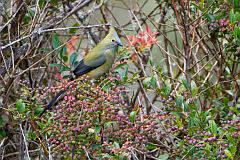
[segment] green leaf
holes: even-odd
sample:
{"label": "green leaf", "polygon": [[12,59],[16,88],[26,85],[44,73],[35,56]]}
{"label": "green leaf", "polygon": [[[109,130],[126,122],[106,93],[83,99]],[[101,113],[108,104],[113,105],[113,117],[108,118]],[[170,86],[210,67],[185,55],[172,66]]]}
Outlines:
{"label": "green leaf", "polygon": [[1,115],[0,118],[0,128],[4,127],[5,123],[3,118],[2,117]]}
{"label": "green leaf", "polygon": [[27,133],[28,139],[35,140],[37,139],[36,134],[32,131],[28,131],[28,135]]}
{"label": "green leaf", "polygon": [[41,114],[43,112],[44,108],[40,106],[41,107],[36,108],[34,112],[34,115],[37,116]]}
{"label": "green leaf", "polygon": [[155,144],[151,143],[147,143],[146,148],[149,150],[153,150],[157,148],[157,146]]}
{"label": "green leaf", "polygon": [[49,63],[49,67],[60,67],[64,66],[64,65],[57,63],[51,63],[50,65]]}
{"label": "green leaf", "polygon": [[120,155],[118,156],[116,156],[118,157],[114,159],[123,160],[127,160],[127,158],[123,157],[125,156]]}
{"label": "green leaf", "polygon": [[181,122],[182,118],[181,120],[178,116],[175,121],[177,125],[179,128],[183,127],[182,120]]}
{"label": "green leaf", "polygon": [[210,126],[210,130],[213,135],[216,136],[217,134],[217,125],[214,120],[210,120],[209,122]]}
{"label": "green leaf", "polygon": [[213,0],[207,0],[207,2],[208,6],[212,5],[212,3],[216,2]]}
{"label": "green leaf", "polygon": [[65,45],[63,48],[62,46],[62,49],[60,51],[60,58],[65,62],[69,61],[68,60],[68,56],[66,55],[67,51],[67,49]]}
{"label": "green leaf", "polygon": [[95,128],[94,132],[96,133],[100,133],[101,129],[101,128],[98,124]]}
{"label": "green leaf", "polygon": [[68,71],[72,69],[67,66],[63,66],[63,64],[59,71],[61,73],[64,71]]}
{"label": "green leaf", "polygon": [[120,64],[114,68],[114,71],[119,72],[119,68],[120,70],[121,68],[126,66],[128,64],[124,63],[122,63]]}
{"label": "green leaf", "polygon": [[120,147],[119,143],[118,143],[114,141],[114,143],[113,143],[116,149],[119,149]]}
{"label": "green leaf", "polygon": [[50,0],[50,3],[53,5],[57,5],[57,2],[60,2],[57,0]]}
{"label": "green leaf", "polygon": [[23,99],[19,99],[16,103],[16,107],[18,111],[20,114],[24,112],[26,107],[25,108],[25,103],[21,100]]}
{"label": "green leaf", "polygon": [[230,23],[234,24],[236,20],[236,17],[233,9],[232,8],[229,14],[230,22]]}
{"label": "green leaf", "polygon": [[164,97],[168,97],[171,92],[171,87],[169,85],[165,85],[162,89],[162,94]]}
{"label": "green leaf", "polygon": [[130,120],[133,124],[136,118],[137,112],[136,111],[132,111],[130,114]]}
{"label": "green leaf", "polygon": [[0,129],[0,138],[6,137],[7,135],[8,134],[4,131],[6,130]]}
{"label": "green leaf", "polygon": [[60,41],[57,33],[54,33],[53,37],[52,38],[52,45],[54,49],[58,48],[60,45]]}
{"label": "green leaf", "polygon": [[158,160],[168,160],[169,156],[169,154],[162,154],[164,155],[160,155],[158,158]]}
{"label": "green leaf", "polygon": [[235,27],[233,31],[233,34],[236,39],[240,39],[240,28],[239,27]]}
{"label": "green leaf", "polygon": [[157,80],[156,76],[152,76],[150,81],[153,88],[157,88]]}
{"label": "green leaf", "polygon": [[187,80],[183,79],[185,80],[182,80],[182,82],[185,88],[190,91],[190,85]]}
{"label": "green leaf", "polygon": [[227,149],[224,150],[225,156],[226,154],[228,158],[232,159],[233,157],[232,153]]}
{"label": "green leaf", "polygon": [[41,129],[43,129],[45,126],[45,124],[40,122],[37,122],[38,127]]}
{"label": "green leaf", "polygon": [[233,0],[233,2],[234,8],[238,9],[239,7],[239,0]]}
{"label": "green leaf", "polygon": [[191,81],[192,95],[194,96],[198,94],[199,89],[196,84],[195,81]]}
{"label": "green leaf", "polygon": [[29,9],[27,13],[26,12],[23,19],[24,21],[24,23],[28,24],[32,19],[34,17],[35,13],[33,10]]}
{"label": "green leaf", "polygon": [[207,13],[207,16],[208,20],[212,22],[215,21],[216,17],[215,19],[215,16],[209,13],[208,15]]}
{"label": "green leaf", "polygon": [[[80,29],[76,28],[72,28],[69,30],[69,34],[74,34]],[[71,27],[78,27],[79,25],[80,24],[76,23]]]}
{"label": "green leaf", "polygon": [[210,145],[208,144],[210,143],[205,143],[205,149],[209,154],[211,151],[212,146]]}
{"label": "green leaf", "polygon": [[239,23],[240,19],[240,13],[238,12],[235,13],[236,21],[238,21]]}
{"label": "green leaf", "polygon": [[[191,118],[190,116],[188,123],[188,128],[194,127],[194,118]],[[189,128],[189,130],[190,130],[190,129]],[[190,133],[191,133],[191,132],[190,131]]]}
{"label": "green leaf", "polygon": [[232,154],[235,154],[237,150],[236,146],[232,144],[230,144],[229,148]]}
{"label": "green leaf", "polygon": [[148,77],[144,79],[143,81],[143,85],[146,89],[149,84],[150,84],[151,80],[151,77]]}
{"label": "green leaf", "polygon": [[75,52],[71,54],[70,59],[69,61],[70,65],[74,67],[76,63],[77,59],[77,55],[78,56],[76,52]]}
{"label": "green leaf", "polygon": [[113,157],[107,153],[103,153],[102,156],[102,158],[109,158],[109,159]]}
{"label": "green leaf", "polygon": [[128,78],[128,65],[126,65],[123,75],[123,78],[122,78],[124,82],[126,82]]}
{"label": "green leaf", "polygon": [[46,0],[39,0],[38,4],[40,9],[43,9],[46,4]]}
{"label": "green leaf", "polygon": [[176,105],[178,106],[182,106],[182,105],[184,101],[184,97],[182,96],[178,96],[176,99]]}

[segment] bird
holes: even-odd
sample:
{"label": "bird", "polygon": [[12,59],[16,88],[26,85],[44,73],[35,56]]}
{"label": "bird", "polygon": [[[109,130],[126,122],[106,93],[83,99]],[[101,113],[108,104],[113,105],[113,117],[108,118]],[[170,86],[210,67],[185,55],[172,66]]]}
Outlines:
{"label": "bird", "polygon": [[[104,39],[97,44],[78,64],[75,68],[72,73],[73,74],[69,76],[69,81],[72,81],[81,76],[85,75],[91,79],[96,79],[105,73],[109,71],[113,64],[119,47],[123,46],[123,45],[114,27],[112,25],[109,30],[109,32]],[[43,110],[39,116],[40,117],[56,103],[64,94],[67,90],[66,88],[65,90],[61,90],[50,102]]]}

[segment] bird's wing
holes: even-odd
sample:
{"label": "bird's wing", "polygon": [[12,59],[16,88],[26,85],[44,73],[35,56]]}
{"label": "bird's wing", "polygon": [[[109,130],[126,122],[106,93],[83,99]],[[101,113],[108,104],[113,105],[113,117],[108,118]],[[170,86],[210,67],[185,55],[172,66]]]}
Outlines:
{"label": "bird's wing", "polygon": [[105,63],[106,59],[105,55],[103,54],[98,54],[97,56],[91,57],[91,60],[89,60],[88,55],[82,60],[81,60],[77,66],[73,71],[74,75],[78,77],[79,76],[83,75],[95,69]]}

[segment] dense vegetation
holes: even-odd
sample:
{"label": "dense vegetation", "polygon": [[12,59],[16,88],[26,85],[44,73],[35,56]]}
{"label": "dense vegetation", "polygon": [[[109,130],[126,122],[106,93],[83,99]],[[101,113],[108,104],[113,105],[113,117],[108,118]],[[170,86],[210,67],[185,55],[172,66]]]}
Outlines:
{"label": "dense vegetation", "polygon": [[[172,159],[240,159],[240,62],[240,0],[222,1],[204,0],[200,1],[140,0],[128,0],[109,1],[105,0],[61,1],[54,0],[24,1],[12,0],[11,2],[0,0],[0,105],[0,155],[2,159],[122,159],[144,160],[149,159],[163,160]],[[73,69],[81,58],[107,34],[109,25],[114,25],[124,45],[119,51],[116,61],[109,73],[95,80],[90,80],[84,76],[69,83],[66,77]],[[41,117],[38,116],[54,95],[64,88],[69,88],[64,97],[49,111]]]}

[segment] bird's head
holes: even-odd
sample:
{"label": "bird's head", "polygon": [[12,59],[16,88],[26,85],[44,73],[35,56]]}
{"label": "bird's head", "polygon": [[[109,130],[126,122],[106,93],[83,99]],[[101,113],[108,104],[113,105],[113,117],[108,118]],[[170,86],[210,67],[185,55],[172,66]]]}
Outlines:
{"label": "bird's head", "polygon": [[109,33],[108,34],[102,41],[106,47],[108,49],[115,48],[119,46],[123,46],[123,45],[115,29],[113,28],[115,27],[110,27]]}

